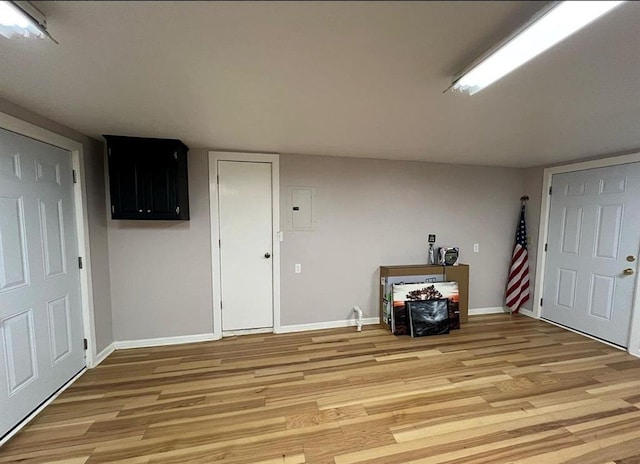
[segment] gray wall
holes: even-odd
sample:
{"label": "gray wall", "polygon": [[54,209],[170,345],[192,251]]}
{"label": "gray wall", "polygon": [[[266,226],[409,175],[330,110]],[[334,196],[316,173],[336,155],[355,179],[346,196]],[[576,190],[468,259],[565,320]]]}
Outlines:
{"label": "gray wall", "polygon": [[142,221],[108,220],[114,338],[118,341],[212,333],[212,290],[208,174],[208,152],[204,150],[190,149],[189,156],[190,221]]}
{"label": "gray wall", "polygon": [[[367,316],[377,316],[378,267],[382,264],[425,263],[427,233],[437,233],[439,245],[460,245],[463,262],[471,265],[470,307],[475,308],[502,306],[506,275],[511,253],[520,197],[523,193],[523,170],[516,169],[312,156],[281,155],[281,229],[286,231],[281,252],[281,323],[285,325],[341,320],[353,317],[351,307],[359,304]],[[207,150],[191,149],[189,156],[191,221],[181,223],[167,222],[109,221],[110,258],[115,340],[127,340],[212,333],[212,313],[211,257]],[[287,194],[288,186],[311,186],[316,188],[316,230],[307,232],[286,232]],[[302,264],[302,274],[294,274],[294,263]],[[480,253],[471,253],[474,242],[480,243]]]}
{"label": "gray wall", "polygon": [[87,198],[87,210],[89,226],[93,298],[97,351],[99,352],[113,342],[110,286],[109,275],[109,260],[107,236],[103,157],[104,148],[102,143],[96,140],[85,136],[69,128],[0,98],[0,111],[63,136],[81,143],[83,147],[85,183]]}
{"label": "gray wall", "polygon": [[[378,316],[378,269],[380,265],[426,263],[427,234],[436,233],[438,245],[455,245],[461,248],[461,261],[470,265],[470,308],[503,307],[505,286],[523,181],[523,171],[517,169],[313,156],[283,155],[281,159],[281,209],[283,230],[288,212],[286,196],[289,186],[316,186],[317,219],[316,230],[309,232],[286,232],[282,248],[282,325],[347,319],[352,317],[351,308],[357,303],[369,317]],[[294,263],[302,264],[302,274],[294,274]],[[473,253],[473,243],[480,243],[480,253]]]}

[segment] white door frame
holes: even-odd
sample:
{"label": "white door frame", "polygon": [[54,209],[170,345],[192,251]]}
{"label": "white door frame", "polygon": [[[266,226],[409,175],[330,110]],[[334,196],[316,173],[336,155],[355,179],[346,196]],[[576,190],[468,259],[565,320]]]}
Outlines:
{"label": "white door frame", "polygon": [[266,154],[231,152],[209,151],[209,180],[212,262],[213,306],[213,334],[215,339],[223,338],[221,300],[220,249],[218,245],[220,239],[218,205],[217,178],[218,174],[217,161],[261,162],[272,164],[272,244],[273,270],[273,332],[277,334],[280,330],[280,207],[279,180],[279,154]]}
{"label": "white door frame", "polygon": [[[546,257],[544,247],[547,242],[547,237],[550,209],[550,198],[549,191],[553,174],[565,173],[589,169],[599,168],[631,163],[640,162],[640,152],[583,162],[552,167],[544,169],[541,197],[540,220],[538,239],[533,307],[533,314],[535,318],[541,318],[541,309],[540,300],[543,294],[544,273]],[[637,277],[633,297],[628,346],[627,350],[630,354],[640,357],[640,278]]]}
{"label": "white door frame", "polygon": [[7,114],[0,112],[0,128],[70,151],[72,158],[72,165],[77,174],[77,182],[74,186],[73,193],[78,251],[78,256],[83,257],[83,269],[79,269],[80,277],[80,287],[84,337],[88,343],[88,348],[86,352],[86,367],[91,368],[96,365],[97,351],[95,332],[92,283],[91,263],[89,241],[89,228],[88,217],[85,205],[87,204],[85,182],[85,175],[82,143],[78,142]]}

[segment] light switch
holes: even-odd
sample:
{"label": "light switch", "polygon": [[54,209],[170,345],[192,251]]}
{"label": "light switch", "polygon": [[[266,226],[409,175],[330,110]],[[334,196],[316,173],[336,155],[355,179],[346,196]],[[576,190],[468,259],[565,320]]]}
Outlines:
{"label": "light switch", "polygon": [[478,253],[479,251],[479,243],[474,243],[473,248],[474,253]]}
{"label": "light switch", "polygon": [[299,274],[300,272],[301,274],[301,264],[295,264],[295,273]]}

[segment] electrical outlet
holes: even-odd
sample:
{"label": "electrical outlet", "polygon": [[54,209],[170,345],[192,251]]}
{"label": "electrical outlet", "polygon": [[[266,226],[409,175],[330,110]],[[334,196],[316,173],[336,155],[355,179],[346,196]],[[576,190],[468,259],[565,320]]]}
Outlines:
{"label": "electrical outlet", "polygon": [[479,243],[474,243],[473,248],[474,253],[478,253],[479,251]]}
{"label": "electrical outlet", "polygon": [[301,264],[295,264],[295,273],[299,274],[300,272],[301,274]]}

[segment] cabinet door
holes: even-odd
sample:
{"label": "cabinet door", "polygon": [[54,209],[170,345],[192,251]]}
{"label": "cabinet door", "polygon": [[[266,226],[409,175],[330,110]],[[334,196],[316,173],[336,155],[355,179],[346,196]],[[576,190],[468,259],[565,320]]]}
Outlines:
{"label": "cabinet door", "polygon": [[187,157],[188,148],[178,140],[168,139],[149,139],[104,135],[108,142],[108,154],[110,182],[112,219],[162,220],[189,220]]}
{"label": "cabinet door", "polygon": [[142,185],[139,178],[140,165],[134,154],[124,150],[114,151],[109,154],[109,169],[112,216],[113,219],[134,219],[139,218],[144,209],[142,198]]}
{"label": "cabinet door", "polygon": [[145,219],[174,219],[178,216],[177,205],[177,152],[173,150],[162,149],[148,154],[144,157],[144,169],[142,170],[144,207]]}

